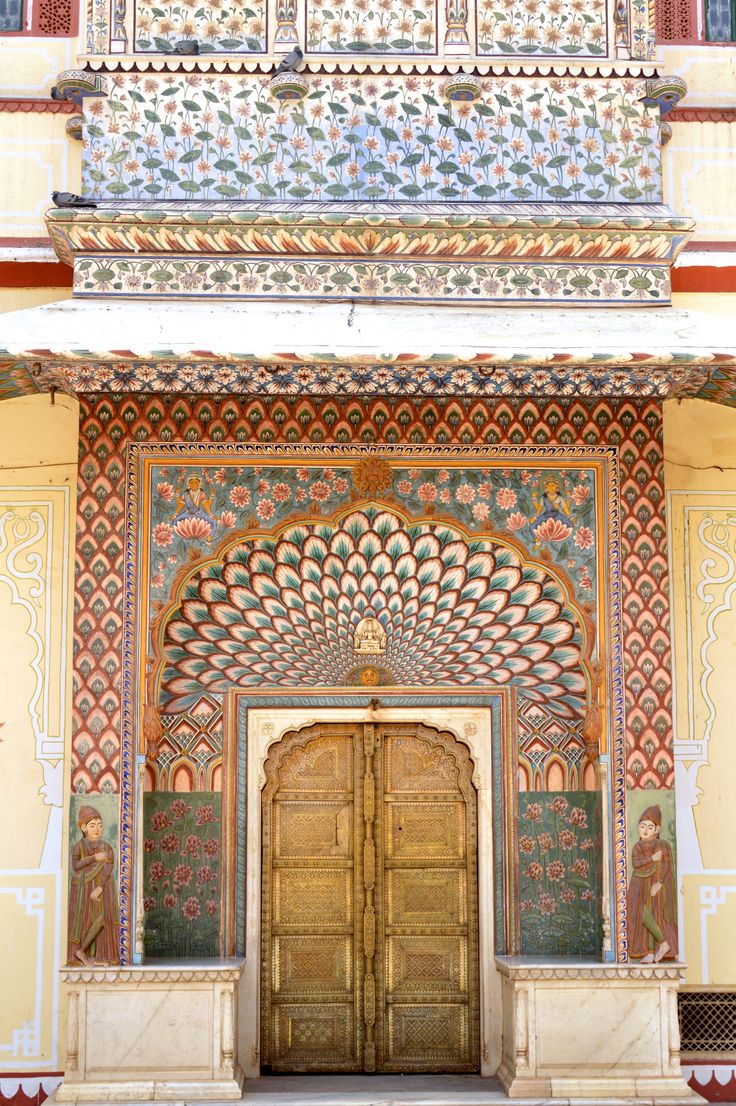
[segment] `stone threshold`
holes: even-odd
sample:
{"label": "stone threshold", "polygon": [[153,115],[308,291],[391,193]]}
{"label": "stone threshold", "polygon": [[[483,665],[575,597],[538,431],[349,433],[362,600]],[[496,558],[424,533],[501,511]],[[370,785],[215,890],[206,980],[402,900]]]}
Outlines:
{"label": "stone threshold", "polygon": [[[366,1074],[346,1075],[295,1074],[267,1076],[245,1080],[240,1106],[498,1106],[502,1103],[517,1106],[621,1106],[693,1106],[701,1100],[695,1095],[668,1098],[634,1097],[596,1098],[595,1103],[589,1098],[565,1097],[509,1097],[496,1079],[475,1075],[370,1075]],[[219,1101],[207,1099],[207,1106],[235,1106],[232,1099]],[[104,1106],[129,1106],[115,1097],[106,1099]],[[167,1106],[190,1106],[185,1095],[177,1103],[166,1098]],[[54,1106],[54,1096],[50,1096],[49,1105]],[[84,1106],[96,1106],[85,1100]],[[142,1106],[139,1100],[130,1106]],[[154,1093],[151,1102],[159,1101]]]}

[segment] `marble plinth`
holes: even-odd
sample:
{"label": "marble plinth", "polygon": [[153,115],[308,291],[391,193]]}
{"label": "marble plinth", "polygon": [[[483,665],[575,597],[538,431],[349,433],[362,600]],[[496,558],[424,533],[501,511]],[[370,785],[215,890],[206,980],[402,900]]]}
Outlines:
{"label": "marble plinth", "polygon": [[62,973],[68,997],[67,1056],[65,1079],[50,1101],[64,1103],[219,1100],[241,1099],[243,1075],[237,1056],[237,1005],[243,960],[233,960],[120,967],[65,968]]}
{"label": "marble plinth", "polygon": [[542,1097],[545,1101],[691,1103],[702,1101],[686,1084],[680,1068],[677,992],[683,969],[679,964],[601,964],[499,957],[496,962],[502,977],[503,1050],[497,1076],[511,1099]]}

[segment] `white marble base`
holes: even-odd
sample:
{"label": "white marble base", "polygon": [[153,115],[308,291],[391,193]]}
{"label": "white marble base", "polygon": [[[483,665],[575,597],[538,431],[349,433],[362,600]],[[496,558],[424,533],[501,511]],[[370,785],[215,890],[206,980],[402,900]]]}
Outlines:
{"label": "white marble base", "polygon": [[117,967],[66,968],[62,973],[68,993],[67,1062],[64,1080],[51,1099],[59,1103],[113,1103],[155,1101],[168,1102],[200,1100],[217,1101],[240,1100],[244,1077],[237,1056],[237,1007],[243,960],[218,961]]}
{"label": "white marble base", "polygon": [[597,964],[580,961],[532,961],[520,958],[498,957],[497,966],[502,975],[503,1039],[502,1061],[497,1076],[511,1099],[538,1097],[549,1102],[577,1101],[598,1104],[612,1100],[620,1102],[693,1103],[704,1101],[688,1087],[680,1068],[677,992],[682,975],[682,965]]}

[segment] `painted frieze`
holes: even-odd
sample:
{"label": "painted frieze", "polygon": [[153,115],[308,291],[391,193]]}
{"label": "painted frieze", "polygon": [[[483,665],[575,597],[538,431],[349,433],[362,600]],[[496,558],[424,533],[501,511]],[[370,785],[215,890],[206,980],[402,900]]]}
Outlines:
{"label": "painted frieze", "polygon": [[476,102],[443,102],[442,81],[434,77],[315,77],[303,102],[289,107],[269,96],[269,77],[179,74],[165,76],[112,74],[110,97],[85,101],[84,193],[95,198],[343,200],[427,200],[628,202],[661,200],[661,162],[656,113],[641,103],[646,83],[634,79],[486,78],[481,83],[484,97]]}
{"label": "painted frieze", "polygon": [[607,13],[605,0],[545,0],[478,0],[477,51],[479,55],[502,55],[586,57],[602,57],[608,53],[607,26]]}
{"label": "painted frieze", "polygon": [[346,3],[335,4],[327,0],[306,0],[306,50],[311,53],[325,53],[436,54],[438,50],[437,33],[437,0],[378,0],[374,5],[367,0],[350,0]]}
{"label": "painted frieze", "polygon": [[138,0],[135,11],[135,49],[141,52],[170,53],[181,43],[197,41],[199,53],[205,54],[217,51],[257,53],[265,53],[267,41],[267,8],[264,0],[250,0],[244,5],[233,4],[217,0],[205,0],[204,5],[195,0],[176,0],[167,4],[156,0]]}

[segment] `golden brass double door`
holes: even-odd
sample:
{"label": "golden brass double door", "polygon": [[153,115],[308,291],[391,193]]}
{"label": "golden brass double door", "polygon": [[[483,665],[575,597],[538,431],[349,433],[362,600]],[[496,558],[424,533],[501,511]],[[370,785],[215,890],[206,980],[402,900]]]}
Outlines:
{"label": "golden brass double door", "polygon": [[418,724],[334,724],[312,727],[287,736],[267,760],[263,804],[261,1065],[273,1071],[465,1072],[478,1070],[477,805],[468,750],[451,736]]}

